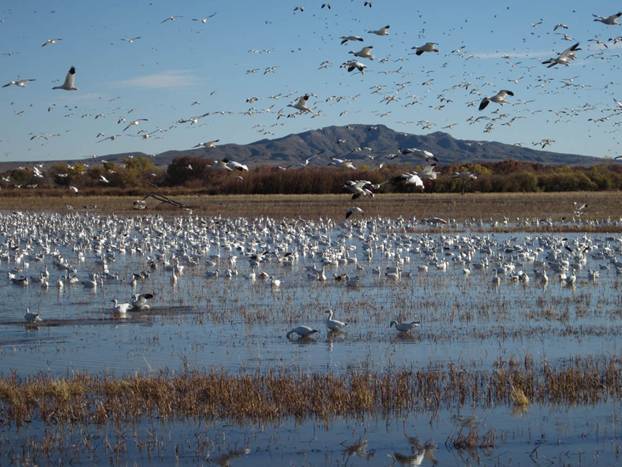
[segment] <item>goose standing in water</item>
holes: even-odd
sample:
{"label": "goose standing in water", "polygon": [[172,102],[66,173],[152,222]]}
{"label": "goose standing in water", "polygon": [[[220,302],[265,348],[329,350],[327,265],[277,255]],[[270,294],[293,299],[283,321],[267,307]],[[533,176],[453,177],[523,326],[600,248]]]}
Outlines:
{"label": "goose standing in water", "polygon": [[287,339],[291,340],[291,336],[295,334],[301,339],[306,339],[310,337],[314,334],[319,332],[319,331],[308,326],[303,325],[295,328],[289,331],[286,335]]}
{"label": "goose standing in water", "polygon": [[347,325],[347,323],[333,319],[334,313],[332,309],[329,309],[324,312],[328,314],[327,320],[326,318],[325,322],[326,326],[329,331],[334,332],[342,332]]}
{"label": "goose standing in water", "polygon": [[28,307],[24,316],[25,321],[30,324],[42,322],[43,321],[39,313],[31,312],[29,308]]}
{"label": "goose standing in water", "polygon": [[407,333],[411,331],[412,329],[420,326],[420,321],[403,322],[399,322],[394,320],[390,322],[390,327],[395,326],[396,330],[400,332],[401,333]]}
{"label": "goose standing in water", "polygon": [[149,292],[145,294],[134,294],[130,301],[131,308],[129,309],[132,311],[145,311],[151,308],[147,301],[151,299],[155,296]]}
{"label": "goose standing in water", "polygon": [[133,306],[129,303],[119,303],[117,299],[116,298],[112,300],[112,301],[114,305],[113,308],[113,312],[116,313],[123,315],[127,314],[128,310],[130,310]]}

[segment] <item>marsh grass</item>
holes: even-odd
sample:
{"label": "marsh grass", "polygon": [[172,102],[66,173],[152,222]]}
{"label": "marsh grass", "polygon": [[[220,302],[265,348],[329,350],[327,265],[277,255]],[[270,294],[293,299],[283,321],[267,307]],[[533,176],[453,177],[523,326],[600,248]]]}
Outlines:
{"label": "marsh grass", "polygon": [[[240,423],[272,422],[287,418],[328,420],[334,417],[361,417],[372,414],[389,416],[415,410],[434,410],[472,405],[491,406],[533,402],[543,404],[594,404],[609,398],[620,399],[622,395],[622,360],[616,356],[607,361],[575,358],[562,368],[554,369],[545,360],[537,370],[528,356],[523,362],[499,360],[491,371],[471,370],[451,364],[444,367],[413,370],[390,370],[378,372],[352,370],[340,375],[309,373],[298,370],[274,370],[232,375],[220,370],[203,373],[188,370],[180,374],[164,372],[154,376],[137,375],[120,377],[79,374],[64,379],[42,376],[20,378],[16,375],[0,378],[0,418],[2,424],[21,425],[38,419],[46,424],[95,424],[135,422],[147,419],[171,420],[184,419],[231,420]],[[467,433],[464,440],[455,441],[460,445],[472,445],[472,434]],[[489,444],[477,438],[477,446]]]}

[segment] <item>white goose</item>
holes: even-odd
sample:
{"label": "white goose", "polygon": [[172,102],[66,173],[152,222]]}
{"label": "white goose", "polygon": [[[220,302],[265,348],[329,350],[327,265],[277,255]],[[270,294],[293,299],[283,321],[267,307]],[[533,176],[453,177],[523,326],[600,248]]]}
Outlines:
{"label": "white goose", "polygon": [[343,330],[347,325],[347,323],[337,320],[333,318],[334,314],[332,309],[329,309],[324,312],[328,314],[327,320],[326,318],[325,322],[326,326],[329,331],[339,332]]}
{"label": "white goose", "polygon": [[371,60],[373,60],[374,59],[373,54],[373,46],[368,46],[364,47],[360,50],[356,52],[351,51],[348,53],[352,54],[357,57],[364,58]]}
{"label": "white goose", "polygon": [[394,320],[390,322],[390,327],[395,326],[396,329],[401,333],[407,333],[411,331],[412,329],[420,326],[420,321],[403,322],[399,322]]}
{"label": "white goose", "polygon": [[43,321],[39,313],[31,312],[29,308],[27,308],[24,318],[27,323],[36,323],[41,322]]}
{"label": "white goose", "polygon": [[314,333],[319,333],[319,331],[308,326],[303,325],[292,329],[286,335],[287,339],[291,339],[291,338],[295,333],[299,338],[304,339],[311,337]]}
{"label": "white goose", "polygon": [[390,25],[386,25],[376,30],[369,30],[368,33],[373,34],[380,36],[385,36],[389,35]]}
{"label": "white goose", "polygon": [[619,25],[620,23],[618,22],[620,17],[622,16],[622,12],[618,12],[618,13],[605,17],[604,16],[600,16],[593,14],[594,18],[594,21],[604,23],[602,24],[611,25]]}
{"label": "white goose", "polygon": [[419,56],[426,52],[434,52],[438,53],[439,52],[438,45],[439,44],[431,42],[427,42],[421,46],[412,47],[415,51],[415,55]]}
{"label": "white goose", "polygon": [[113,312],[116,313],[123,315],[127,314],[128,310],[130,310],[133,306],[129,303],[119,303],[117,299],[116,298],[112,300],[112,301],[114,305],[113,308]]}
{"label": "white goose", "polygon": [[69,70],[62,85],[53,87],[52,89],[57,89],[69,91],[77,91],[77,88],[75,87],[76,79],[76,69],[72,66]]}
{"label": "white goose", "polygon": [[494,95],[490,97],[484,97],[481,102],[479,106],[480,111],[486,108],[490,102],[493,102],[502,105],[507,103],[507,96],[514,96],[513,92],[509,90],[501,90]]}

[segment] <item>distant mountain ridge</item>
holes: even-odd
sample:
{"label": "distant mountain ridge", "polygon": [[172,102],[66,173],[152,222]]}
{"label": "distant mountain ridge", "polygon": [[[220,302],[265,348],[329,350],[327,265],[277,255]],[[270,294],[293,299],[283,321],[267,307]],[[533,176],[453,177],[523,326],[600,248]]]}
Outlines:
{"label": "distant mountain ridge", "polygon": [[[391,162],[383,156],[396,153],[401,148],[413,147],[430,151],[437,157],[441,165],[478,162],[496,162],[509,159],[526,162],[550,165],[579,165],[588,166],[606,162],[606,159],[595,157],[538,150],[491,141],[460,140],[444,132],[436,132],[425,135],[409,134],[395,131],[383,125],[352,124],[344,126],[331,126],[273,139],[264,139],[244,145],[234,144],[225,144],[209,149],[168,150],[155,156],[157,165],[167,165],[175,158],[185,156],[201,157],[220,160],[226,158],[251,165],[302,165],[306,159],[312,157],[310,165],[328,165],[331,157],[346,158],[356,162],[374,165]],[[141,153],[122,153],[102,156],[92,159],[86,159],[82,162],[107,161],[119,161],[131,155],[145,155]],[[399,156],[393,163],[419,163],[423,160],[415,155]],[[0,170],[6,170],[12,166],[34,163],[12,162],[0,164]],[[45,165],[56,162],[78,162],[74,161],[44,161]]]}

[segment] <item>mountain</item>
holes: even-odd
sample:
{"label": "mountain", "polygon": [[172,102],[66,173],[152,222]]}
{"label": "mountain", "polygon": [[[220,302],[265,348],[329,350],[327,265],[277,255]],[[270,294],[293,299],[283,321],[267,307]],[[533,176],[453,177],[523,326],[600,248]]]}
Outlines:
{"label": "mountain", "polygon": [[[312,157],[311,165],[327,165],[330,161],[330,157],[347,158],[360,163],[376,164],[388,161],[383,156],[398,152],[399,148],[408,148],[413,147],[430,151],[436,155],[442,165],[471,162],[492,162],[511,159],[520,161],[552,165],[582,165],[587,166],[607,162],[607,160],[595,157],[536,150],[519,146],[490,141],[459,140],[444,132],[436,132],[425,135],[416,135],[395,131],[383,125],[370,125],[355,124],[344,126],[332,126],[290,135],[275,139],[264,139],[246,145],[226,144],[210,149],[171,150],[156,155],[155,160],[158,165],[168,165],[175,157],[194,156],[220,160],[226,158],[251,165],[279,165],[283,166],[302,164],[307,158]],[[130,154],[124,153],[102,156],[88,161],[121,161]],[[419,163],[423,160],[415,155],[399,156],[394,162],[405,163]],[[6,170],[22,163],[0,163],[0,170]]]}
{"label": "mountain", "polygon": [[[253,165],[286,165],[303,163],[305,159],[314,156],[311,163],[317,165],[327,165],[331,157],[345,158],[372,163],[368,156],[376,157],[376,161],[387,161],[382,156],[397,152],[399,148],[413,147],[430,151],[438,157],[439,163],[444,165],[465,162],[492,162],[510,159],[543,164],[592,165],[604,162],[601,158],[536,150],[528,148],[496,142],[455,139],[447,133],[437,132],[426,135],[415,135],[395,131],[383,125],[348,125],[346,126],[332,126],[290,135],[276,139],[264,139],[245,145],[227,144],[211,149],[203,149],[179,151],[168,151],[157,155],[158,164],[167,164],[175,158],[181,156],[197,156],[220,160],[226,158]],[[420,163],[422,159],[414,154],[397,158],[402,163]],[[354,152],[354,148],[369,148]]]}

